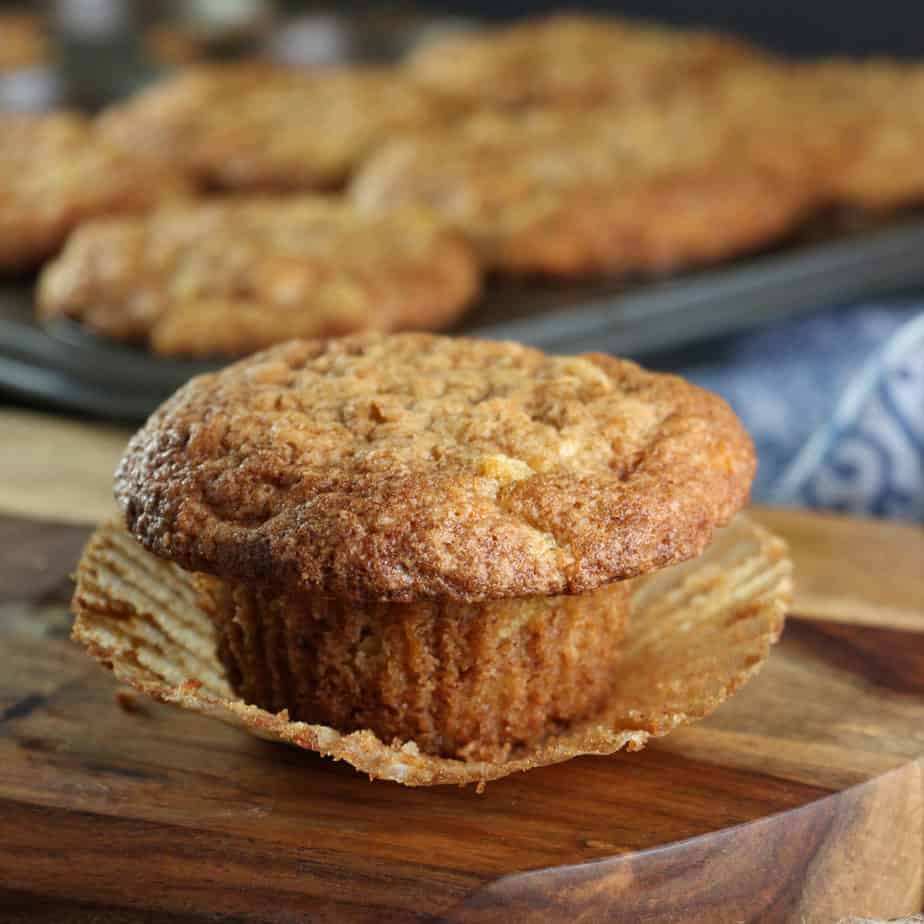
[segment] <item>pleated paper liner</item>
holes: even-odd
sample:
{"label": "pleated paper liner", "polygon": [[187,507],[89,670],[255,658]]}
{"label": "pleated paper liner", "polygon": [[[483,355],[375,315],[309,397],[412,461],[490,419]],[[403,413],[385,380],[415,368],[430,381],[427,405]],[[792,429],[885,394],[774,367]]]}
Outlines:
{"label": "pleated paper liner", "polygon": [[762,667],[781,632],[791,595],[791,567],[783,542],[740,514],[699,558],[636,580],[631,621],[609,703],[599,714],[547,739],[541,746],[515,752],[504,762],[468,762],[424,754],[413,741],[385,743],[368,730],[344,734],[331,727],[290,721],[285,711],[274,715],[235,697],[216,654],[214,630],[188,573],[151,555],[118,523],[101,526],[88,543],[78,569],[73,636],[121,680],[152,697],[242,727],[260,737],[282,741],[348,762],[369,777],[414,785],[477,783],[583,755],[642,749],[647,740],[709,715]]}

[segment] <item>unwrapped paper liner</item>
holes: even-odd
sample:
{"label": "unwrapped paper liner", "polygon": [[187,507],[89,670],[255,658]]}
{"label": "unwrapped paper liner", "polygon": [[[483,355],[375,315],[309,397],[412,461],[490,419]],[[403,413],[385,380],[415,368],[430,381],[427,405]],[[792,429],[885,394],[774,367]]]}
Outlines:
{"label": "unwrapped paper liner", "polygon": [[285,711],[275,715],[235,698],[217,656],[212,623],[200,606],[191,574],[150,554],[117,522],[100,526],[88,543],[78,569],[73,637],[125,682],[153,698],[237,725],[260,737],[287,742],[347,762],[370,777],[414,785],[477,783],[583,755],[641,749],[650,737],[659,737],[711,713],[760,669],[782,629],[791,594],[791,567],[783,542],[740,514],[699,558],[635,580],[630,627],[608,705],[599,714],[547,739],[542,745],[514,753],[504,762],[467,762],[423,753],[413,741],[384,743],[369,730],[344,734],[330,727],[290,721]]}

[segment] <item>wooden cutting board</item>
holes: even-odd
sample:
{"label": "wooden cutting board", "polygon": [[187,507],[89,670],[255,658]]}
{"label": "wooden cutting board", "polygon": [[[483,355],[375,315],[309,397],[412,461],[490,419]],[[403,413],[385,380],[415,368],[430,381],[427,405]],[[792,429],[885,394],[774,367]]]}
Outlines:
{"label": "wooden cutting board", "polygon": [[670,736],[642,753],[583,759],[494,782],[480,795],[472,788],[411,789],[368,781],[347,767],[132,697],[118,704],[114,680],[68,641],[67,579],[87,530],[0,517],[0,921],[79,922],[447,922],[790,922],[829,924],[848,914],[888,917],[922,910],[924,890],[924,533],[911,528],[784,511],[759,511],[758,517],[792,542],[799,591],[787,631],[763,673],[710,719]]}

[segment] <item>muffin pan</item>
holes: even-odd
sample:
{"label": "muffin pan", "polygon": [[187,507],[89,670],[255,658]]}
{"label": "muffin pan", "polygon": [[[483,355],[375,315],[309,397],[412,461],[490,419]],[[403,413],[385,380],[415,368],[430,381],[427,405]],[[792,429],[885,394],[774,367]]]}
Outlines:
{"label": "muffin pan", "polygon": [[[554,352],[600,350],[635,357],[669,349],[823,306],[877,297],[924,284],[924,216],[918,213],[898,217],[886,226],[835,232],[813,230],[773,252],[692,273],[642,281],[596,279],[576,282],[508,278],[489,280],[484,295],[453,331],[497,339],[513,339]],[[0,283],[0,390],[21,400],[112,419],[135,421],[143,418],[190,376],[224,365],[224,358],[209,362],[160,359],[139,348],[119,344],[91,335],[74,322],[60,320],[43,329],[34,318],[32,299],[34,278],[21,278]]]}

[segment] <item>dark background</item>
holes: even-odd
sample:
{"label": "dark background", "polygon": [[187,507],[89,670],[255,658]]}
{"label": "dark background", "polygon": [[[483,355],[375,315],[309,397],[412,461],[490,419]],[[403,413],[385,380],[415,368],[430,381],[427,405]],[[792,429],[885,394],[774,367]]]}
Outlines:
{"label": "dark background", "polygon": [[[441,15],[482,17],[489,19],[503,19],[546,11],[566,9],[606,11],[685,24],[707,25],[741,33],[774,49],[800,55],[841,53],[864,54],[924,55],[924,2],[920,0],[880,0],[874,3],[839,2],[835,0],[806,0],[802,2],[755,2],[751,0],[710,0],[706,2],[675,0],[628,0],[617,3],[532,3],[498,0],[455,4],[451,8],[435,3],[418,2],[414,7]],[[343,11],[351,7],[369,9],[371,5],[344,4],[336,9]],[[311,8],[310,4],[288,3],[288,7]]]}
{"label": "dark background", "polygon": [[[417,0],[411,3],[318,3],[276,0],[275,7],[279,13],[328,13],[340,16],[353,13],[398,19],[425,12],[437,17],[501,20],[557,10],[583,10],[608,12],[687,25],[703,25],[739,33],[776,50],[796,55],[869,54],[924,57],[924,0],[879,0],[875,3],[840,2],[836,0],[782,0],[774,3],[751,0],[620,0],[616,2],[517,2],[510,0],[485,0],[451,5]],[[159,18],[184,5],[184,0],[123,0],[137,19]],[[56,0],[0,0],[0,9],[54,10]],[[96,0],[105,5],[119,0]],[[72,7],[82,0],[67,0]],[[83,0],[91,8],[95,3]]]}

